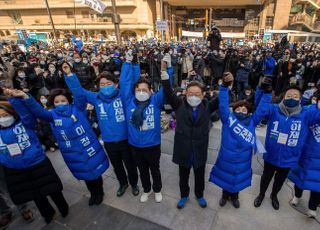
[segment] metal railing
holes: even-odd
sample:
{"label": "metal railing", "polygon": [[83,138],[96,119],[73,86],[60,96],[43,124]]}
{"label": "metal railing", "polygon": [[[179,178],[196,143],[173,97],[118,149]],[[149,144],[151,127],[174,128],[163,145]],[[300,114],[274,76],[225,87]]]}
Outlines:
{"label": "metal railing", "polygon": [[313,21],[313,17],[305,13],[298,13],[292,17],[290,21],[290,24],[303,24],[307,26],[307,27],[313,31],[315,30],[318,31],[320,30],[320,22],[318,21]]}

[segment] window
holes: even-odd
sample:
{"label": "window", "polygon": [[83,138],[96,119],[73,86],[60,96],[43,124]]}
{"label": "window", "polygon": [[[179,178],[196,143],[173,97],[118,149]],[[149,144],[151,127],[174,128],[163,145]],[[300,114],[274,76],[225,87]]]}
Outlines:
{"label": "window", "polygon": [[252,22],[253,26],[259,26],[260,18],[258,17],[254,18],[253,18]]}
{"label": "window", "polygon": [[67,18],[74,18],[74,12],[72,11],[66,11]]}
{"label": "window", "polygon": [[89,17],[89,11],[81,11],[82,17],[83,18],[88,19]]}
{"label": "window", "polygon": [[266,22],[265,26],[267,27],[271,27],[272,28],[273,27],[273,23],[274,17],[272,16],[267,16],[266,18]]}

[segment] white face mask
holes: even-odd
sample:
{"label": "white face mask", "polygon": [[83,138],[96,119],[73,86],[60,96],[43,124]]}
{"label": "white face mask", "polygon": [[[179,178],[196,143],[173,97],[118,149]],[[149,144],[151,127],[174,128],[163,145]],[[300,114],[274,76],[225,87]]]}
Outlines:
{"label": "white face mask", "polygon": [[138,101],[142,102],[146,101],[150,98],[150,94],[146,92],[140,91],[139,91],[135,93],[135,96]]}
{"label": "white face mask", "polygon": [[15,118],[12,116],[7,116],[5,117],[1,117],[0,120],[0,124],[1,126],[7,128],[5,127],[9,127],[15,122]]}
{"label": "white face mask", "polygon": [[21,78],[25,78],[26,77],[25,73],[18,73],[18,77]]}
{"label": "white face mask", "polygon": [[54,67],[50,68],[49,67],[49,71],[52,73],[54,73],[56,70],[56,68]]}
{"label": "white face mask", "polygon": [[252,92],[249,91],[245,92],[246,97],[247,96],[250,96],[252,94],[250,93]]}
{"label": "white face mask", "polygon": [[75,64],[76,63],[80,63],[81,60],[79,59],[74,59]]}
{"label": "white face mask", "polygon": [[88,60],[84,59],[83,58],[83,63],[86,64],[88,63]]}
{"label": "white face mask", "polygon": [[192,107],[197,107],[201,102],[202,101],[199,97],[195,96],[187,96],[187,100],[188,104]]}
{"label": "white face mask", "polygon": [[45,105],[45,103],[46,105],[48,100],[45,98],[44,98],[40,100],[41,103]]}

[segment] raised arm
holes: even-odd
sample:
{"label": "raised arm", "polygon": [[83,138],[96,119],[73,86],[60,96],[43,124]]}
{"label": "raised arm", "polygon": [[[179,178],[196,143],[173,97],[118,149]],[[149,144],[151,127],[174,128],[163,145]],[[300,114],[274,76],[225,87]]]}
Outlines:
{"label": "raised arm", "polygon": [[229,87],[232,83],[234,80],[233,75],[229,72],[225,72],[223,75],[222,81],[222,85],[219,86],[219,94],[218,98],[219,102],[219,109],[221,121],[224,123],[227,123],[230,114],[229,103],[230,99],[229,98]]}
{"label": "raised arm", "polygon": [[133,96],[133,89],[135,80],[134,75],[133,64],[128,62],[125,62],[122,66],[122,68],[120,78],[120,91],[122,99],[125,101],[132,98]]}
{"label": "raised arm", "polygon": [[220,116],[222,123],[227,123],[230,114],[229,103],[229,88],[226,86],[220,85],[219,88],[219,110]]}
{"label": "raised arm", "polygon": [[173,109],[174,110],[178,109],[182,102],[182,101],[174,92],[171,85],[170,76],[167,70],[167,66],[169,65],[170,67],[171,63],[171,58],[169,54],[166,54],[161,63],[161,77],[163,90],[166,101],[170,104]]}
{"label": "raised arm", "polygon": [[271,103],[272,97],[272,93],[269,91],[265,91],[261,90],[258,86],[256,93],[257,94],[259,94],[260,99],[256,102],[259,104],[256,104],[257,108],[255,112],[252,115],[252,119],[254,123],[255,126],[259,124],[263,118],[268,118],[272,110],[272,106],[273,106]]}
{"label": "raised arm", "polygon": [[84,110],[86,108],[86,104],[89,102],[90,103],[94,103],[95,97],[95,93],[85,90],[82,88],[80,83],[76,75],[76,74],[71,72],[71,69],[67,63],[64,63],[62,67],[64,72],[64,76],[66,83],[71,91],[74,99],[74,103],[80,110]]}
{"label": "raised arm", "polygon": [[8,99],[8,100],[18,114],[23,124],[27,127],[31,129],[35,129],[37,122],[35,117],[31,111],[26,107],[22,101],[22,98],[18,98],[12,97]]}

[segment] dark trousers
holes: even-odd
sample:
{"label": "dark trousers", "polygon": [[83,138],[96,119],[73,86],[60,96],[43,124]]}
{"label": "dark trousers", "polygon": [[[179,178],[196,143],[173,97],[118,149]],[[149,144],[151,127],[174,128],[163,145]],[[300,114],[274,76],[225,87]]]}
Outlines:
{"label": "dark trousers", "polygon": [[103,181],[102,176],[99,176],[97,179],[93,180],[85,180],[85,183],[87,187],[91,194],[91,196],[103,195],[104,194],[103,187]]}
{"label": "dark trousers", "polygon": [[[120,186],[123,186],[128,184],[128,179],[131,186],[136,186],[138,181],[138,176],[136,163],[129,145],[127,140],[125,140],[125,141],[109,143],[104,143],[104,145],[117,178],[120,184]],[[127,173],[126,174],[125,167],[127,171]]]}
{"label": "dark trousers", "polygon": [[[53,208],[48,199],[49,198],[39,195],[34,199],[34,201],[40,213],[44,218],[53,216],[55,212],[54,208]],[[63,192],[57,192],[49,195],[52,200],[55,204],[58,209],[61,213],[65,213],[68,208],[68,205],[62,193]]]}
{"label": "dark trousers", "polygon": [[[180,188],[181,198],[186,197],[188,197],[190,192],[189,183],[189,176],[191,169],[192,168],[182,167],[184,166],[179,166],[179,175],[180,179],[179,184]],[[198,198],[202,198],[205,187],[205,178],[204,180],[205,174],[205,166],[198,168],[197,169],[193,168],[195,179],[195,186],[194,188],[195,192],[195,196]]]}
{"label": "dark trousers", "polygon": [[[320,192],[318,192],[310,191],[310,196],[308,206],[310,210],[312,210],[316,211],[318,206],[320,205]],[[295,184],[294,188],[295,192],[295,196],[298,198],[301,198],[303,193],[303,190],[298,187]]]}
{"label": "dark trousers", "polygon": [[265,193],[273,177],[274,177],[274,181],[272,191],[272,195],[276,196],[281,189],[287,177],[290,170],[290,168],[281,168],[273,165],[265,161],[264,162],[264,169],[263,173],[261,177],[260,186],[260,195],[265,195]]}
{"label": "dark trousers", "polygon": [[225,190],[223,190],[222,193],[222,197],[227,200],[230,198],[232,200],[238,200],[239,198],[239,192],[233,193],[229,192]]}
{"label": "dark trousers", "polygon": [[162,183],[160,169],[160,158],[161,152],[160,145],[144,148],[141,148],[133,147],[132,150],[137,163],[138,168],[140,172],[140,177],[143,188],[145,193],[151,192],[151,188],[150,173],[151,172],[153,183],[152,188],[155,193],[157,193],[161,191],[162,187]]}

